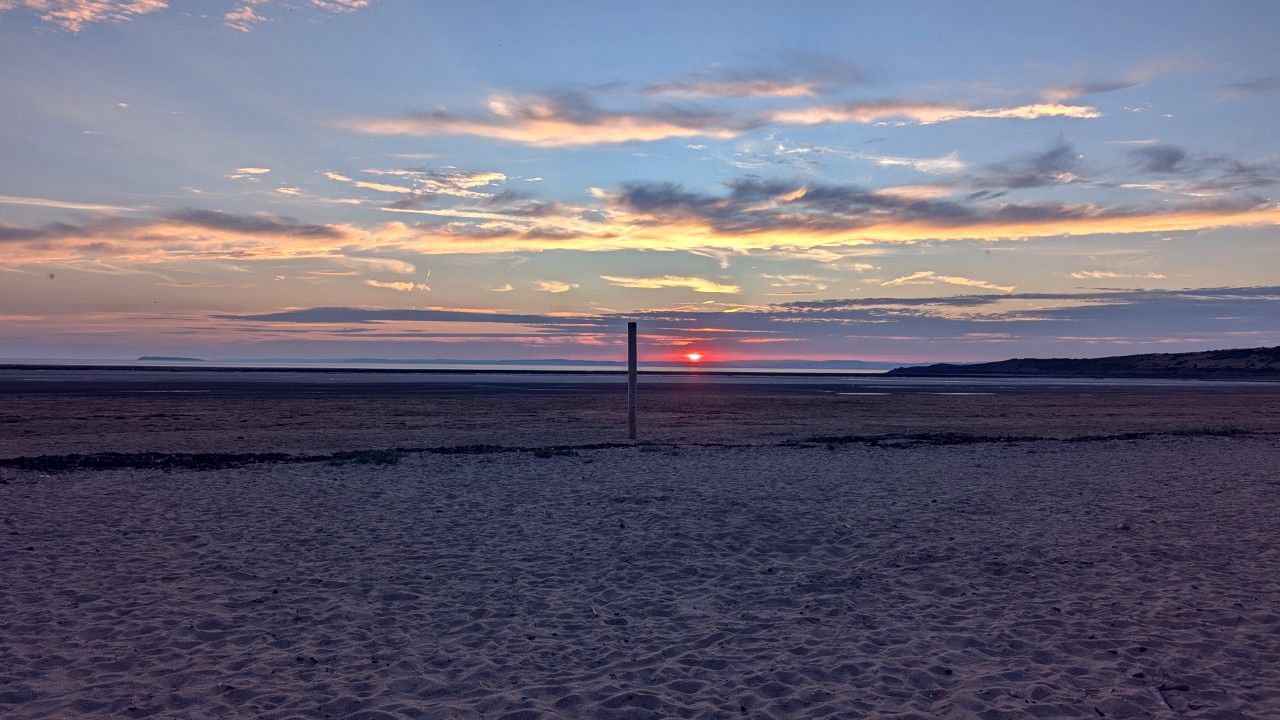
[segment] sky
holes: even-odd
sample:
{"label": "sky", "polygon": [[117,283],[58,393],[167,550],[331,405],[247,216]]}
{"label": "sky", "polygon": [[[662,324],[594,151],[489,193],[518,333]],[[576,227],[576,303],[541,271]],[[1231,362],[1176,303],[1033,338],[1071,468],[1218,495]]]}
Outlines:
{"label": "sky", "polygon": [[1150,1],[678,2],[342,0],[0,0],[0,330],[0,358],[114,359],[156,355],[228,359],[624,359],[626,322],[639,322],[642,362],[677,361],[691,352],[719,362],[850,359],[894,363],[1171,352],[1280,345],[1280,137],[1280,2]]}

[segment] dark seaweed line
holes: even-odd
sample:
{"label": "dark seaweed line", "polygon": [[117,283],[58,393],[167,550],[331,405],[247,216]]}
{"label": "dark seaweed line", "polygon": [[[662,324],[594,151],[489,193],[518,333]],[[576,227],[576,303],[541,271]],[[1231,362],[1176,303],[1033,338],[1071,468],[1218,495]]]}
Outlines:
{"label": "dark seaweed line", "polygon": [[[328,454],[296,455],[281,453],[115,453],[52,455],[0,458],[0,467],[54,473],[82,470],[138,469],[153,470],[219,470],[261,464],[289,464],[326,462],[337,465],[352,464],[395,464],[402,456],[414,454],[459,455],[482,455],[506,453],[529,453],[541,458],[573,455],[580,451],[644,447],[678,447],[751,448],[759,445],[722,443],[659,443],[646,441],[638,443],[620,442],[532,447],[518,447],[480,444],[438,447],[389,448],[381,450],[347,451]],[[1136,440],[1172,436],[1244,436],[1256,433],[1235,428],[1207,428],[1197,430],[1125,433],[1110,435],[1085,435],[1062,438],[1038,436],[992,436],[955,433],[926,433],[922,434],[818,436],[775,443],[772,447],[798,448],[829,447],[858,444],[881,448],[903,448],[1045,441],[1069,443]]]}
{"label": "dark seaweed line", "polygon": [[930,433],[887,435],[814,436],[801,441],[789,441],[781,445],[797,446],[865,444],[874,447],[898,448],[1028,442],[1038,441],[1068,443],[1138,440],[1159,437],[1234,437],[1252,435],[1251,431],[1229,426],[1217,428],[1198,428],[1181,430],[1136,432],[1113,434],[1081,435],[1066,437],[1004,435],[972,435],[960,433]]}
{"label": "dark seaweed line", "polygon": [[470,455],[521,452],[564,455],[577,451],[633,447],[633,443],[598,443],[594,444],[537,447],[513,447],[481,444],[443,447],[393,448],[380,450],[348,451],[315,455],[294,455],[283,453],[112,453],[49,455],[29,457],[0,458],[0,467],[47,472],[69,472],[79,470],[138,469],[163,470],[218,470],[260,464],[286,464],[327,462],[333,464],[394,464],[400,457],[410,454]]}

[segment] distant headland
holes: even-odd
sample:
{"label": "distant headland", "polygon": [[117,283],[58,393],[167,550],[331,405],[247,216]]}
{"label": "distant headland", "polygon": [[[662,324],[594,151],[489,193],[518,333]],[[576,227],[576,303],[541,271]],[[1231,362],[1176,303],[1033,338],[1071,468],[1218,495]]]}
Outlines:
{"label": "distant headland", "polygon": [[1222,379],[1280,379],[1280,346],[1265,348],[1217,350],[1200,352],[1142,354],[1086,359],[1049,358],[1045,359],[1023,358],[976,364],[960,364],[950,363],[894,368],[887,375],[914,377],[925,376],[994,376],[998,375],[1117,378]]}

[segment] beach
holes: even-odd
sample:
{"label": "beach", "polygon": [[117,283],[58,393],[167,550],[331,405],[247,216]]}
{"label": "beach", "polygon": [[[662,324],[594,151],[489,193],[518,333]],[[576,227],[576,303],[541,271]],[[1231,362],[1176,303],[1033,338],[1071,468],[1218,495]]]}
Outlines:
{"label": "beach", "polygon": [[0,417],[0,716],[17,718],[118,717],[405,718],[1264,718],[1280,716],[1280,397],[1271,385],[1225,390],[1205,385],[1126,392],[1082,390],[1000,392],[980,387],[883,393],[860,386],[810,392],[683,385],[641,395],[639,439],[626,439],[623,393],[523,384],[521,391],[299,393],[278,385],[239,392],[8,392]]}

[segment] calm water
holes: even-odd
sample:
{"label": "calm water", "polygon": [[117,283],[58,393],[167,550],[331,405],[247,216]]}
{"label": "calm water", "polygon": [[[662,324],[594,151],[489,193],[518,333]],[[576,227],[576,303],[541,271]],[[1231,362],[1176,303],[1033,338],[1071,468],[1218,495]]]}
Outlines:
{"label": "calm water", "polygon": [[[81,395],[194,394],[217,395],[317,395],[324,396],[393,395],[451,396],[552,394],[565,395],[601,395],[625,392],[625,373],[622,367],[533,365],[527,366],[389,364],[265,363],[249,366],[239,363],[154,361],[150,362],[0,361],[0,394]],[[697,393],[736,396],[803,395],[867,396],[880,395],[1080,395],[1263,394],[1280,396],[1280,382],[1255,381],[1014,377],[966,378],[904,377],[864,372],[733,368],[641,367],[641,391],[649,395]]]}

